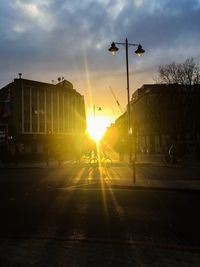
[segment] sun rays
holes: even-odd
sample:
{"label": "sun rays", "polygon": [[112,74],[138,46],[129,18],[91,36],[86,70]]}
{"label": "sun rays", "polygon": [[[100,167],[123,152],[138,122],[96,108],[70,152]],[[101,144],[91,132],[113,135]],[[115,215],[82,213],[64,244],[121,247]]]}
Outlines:
{"label": "sun rays", "polygon": [[105,132],[107,127],[108,127],[111,122],[111,119],[108,117],[101,115],[95,116],[95,119],[94,116],[89,115],[87,118],[87,130],[90,136],[97,142],[99,142],[103,136]]}

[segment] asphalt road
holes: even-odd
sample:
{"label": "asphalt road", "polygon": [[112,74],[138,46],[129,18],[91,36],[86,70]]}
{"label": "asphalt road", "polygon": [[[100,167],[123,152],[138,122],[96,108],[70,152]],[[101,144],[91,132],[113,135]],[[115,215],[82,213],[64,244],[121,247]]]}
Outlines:
{"label": "asphalt road", "polygon": [[[133,189],[128,186],[112,186],[117,183],[126,185],[132,183],[132,171],[127,165],[119,164],[114,164],[108,168],[92,166],[85,164],[78,166],[71,164],[58,168],[26,168],[0,169],[0,209],[1,213],[0,228],[0,267],[21,267],[34,266],[41,267],[88,266],[92,267],[107,266],[133,266],[137,267],[146,266],[150,267],[159,266],[165,267],[190,266],[198,267],[200,263],[200,217],[199,212],[200,196],[198,192],[187,191],[137,190]],[[190,169],[176,168],[141,164],[136,167],[137,180],[158,181],[188,179],[188,173],[192,179],[197,180],[199,169],[194,166]]]}
{"label": "asphalt road", "polygon": [[[113,179],[122,179],[123,175],[123,169],[119,170],[114,168],[109,169],[93,167],[85,165],[79,167],[73,165],[68,168],[33,169],[9,169],[1,170],[0,187],[0,208],[1,212],[0,229],[0,237],[17,237],[21,238],[34,236],[46,238],[60,238],[68,240],[103,240],[131,242],[135,242],[160,246],[194,249],[200,249],[200,215],[199,211],[200,201],[200,194],[196,192],[160,191],[158,190],[136,190],[120,187],[113,187],[111,181],[113,175]],[[129,180],[128,171],[127,171],[124,175]],[[154,171],[154,169],[150,169],[150,173]]]}

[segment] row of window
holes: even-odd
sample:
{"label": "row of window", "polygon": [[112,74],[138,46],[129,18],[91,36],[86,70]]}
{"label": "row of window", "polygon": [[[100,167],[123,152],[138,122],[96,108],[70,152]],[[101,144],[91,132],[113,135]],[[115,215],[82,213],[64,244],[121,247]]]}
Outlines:
{"label": "row of window", "polygon": [[79,131],[81,126],[81,122],[80,118],[84,119],[83,115],[84,113],[84,104],[82,98],[78,94],[74,95],[65,93],[61,91],[53,91],[37,88],[24,87],[22,94],[22,124],[24,127],[24,132],[45,133],[50,131],[56,133],[62,133],[75,132]]}

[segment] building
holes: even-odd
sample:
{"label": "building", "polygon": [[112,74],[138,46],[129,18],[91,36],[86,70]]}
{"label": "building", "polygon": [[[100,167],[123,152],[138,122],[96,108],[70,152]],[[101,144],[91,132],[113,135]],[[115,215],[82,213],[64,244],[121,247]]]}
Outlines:
{"label": "building", "polygon": [[[200,116],[199,118],[200,110],[200,85],[187,86],[175,84],[146,84],[134,92],[131,101],[131,122],[133,146],[136,146],[138,152],[151,153],[165,153],[171,143],[176,142],[183,153],[190,153],[199,150],[200,144]],[[126,139],[128,130],[124,131],[124,128],[128,129],[127,124],[127,113],[124,113],[116,122],[119,130]]]}
{"label": "building", "polygon": [[77,92],[69,81],[64,80],[56,84],[52,84],[24,79],[20,77],[4,87],[0,91],[0,125],[6,129],[7,129],[7,141],[8,147],[12,154],[17,147],[17,152],[24,154],[44,154],[46,150],[53,151],[58,150],[58,146],[62,148],[66,153],[70,154],[73,146],[74,149],[84,142],[84,139],[86,127],[86,121],[84,97]]}

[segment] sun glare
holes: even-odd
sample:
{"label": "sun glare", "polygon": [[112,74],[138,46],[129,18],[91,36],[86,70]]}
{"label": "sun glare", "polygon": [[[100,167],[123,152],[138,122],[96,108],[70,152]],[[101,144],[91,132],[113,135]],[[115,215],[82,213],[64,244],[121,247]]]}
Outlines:
{"label": "sun glare", "polygon": [[109,125],[111,123],[111,119],[107,117],[101,116],[96,116],[94,119],[94,116],[89,116],[87,119],[87,130],[89,134],[96,142],[100,141],[103,136],[104,133],[106,129]]}

